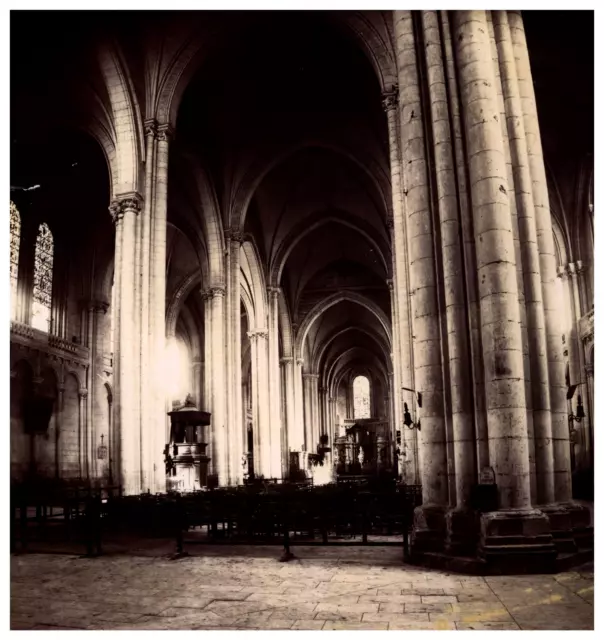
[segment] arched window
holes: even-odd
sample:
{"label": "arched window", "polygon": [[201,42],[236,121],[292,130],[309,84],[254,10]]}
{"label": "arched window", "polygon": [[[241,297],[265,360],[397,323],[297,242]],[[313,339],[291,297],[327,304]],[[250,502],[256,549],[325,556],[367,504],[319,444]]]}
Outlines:
{"label": "arched window", "polygon": [[19,251],[20,245],[21,219],[18,210],[14,203],[11,200],[10,205],[10,275],[11,297],[11,318],[16,318],[16,312],[17,292],[18,280]]}
{"label": "arched window", "polygon": [[364,376],[357,376],[353,383],[354,415],[354,419],[359,419],[370,418],[370,386],[368,378]]}
{"label": "arched window", "polygon": [[33,301],[32,310],[32,326],[37,329],[48,332],[50,331],[52,300],[52,289],[54,245],[52,233],[46,223],[42,223],[39,227],[35,245],[34,266]]}

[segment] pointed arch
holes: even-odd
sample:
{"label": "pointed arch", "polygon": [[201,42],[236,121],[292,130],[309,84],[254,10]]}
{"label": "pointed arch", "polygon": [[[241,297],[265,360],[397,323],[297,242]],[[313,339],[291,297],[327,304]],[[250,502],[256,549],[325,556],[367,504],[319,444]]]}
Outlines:
{"label": "pointed arch", "polygon": [[334,222],[347,227],[361,234],[374,249],[379,257],[386,274],[391,278],[391,261],[386,253],[388,249],[384,242],[380,243],[373,228],[364,221],[343,212],[337,211],[329,212],[319,211],[303,220],[291,230],[277,248],[272,263],[269,279],[271,286],[279,286],[283,270],[290,255],[300,241],[312,232],[329,223]]}
{"label": "pointed arch", "polygon": [[112,195],[136,192],[141,193],[141,168],[142,160],[145,156],[143,123],[135,90],[126,65],[116,44],[107,42],[100,47],[98,57],[101,71],[110,101],[112,112],[112,126],[115,137],[115,160],[116,172],[111,171],[112,178],[118,182],[112,185]]}
{"label": "pointed arch", "polygon": [[373,314],[379,321],[387,337],[389,346],[392,344],[392,335],[390,323],[385,313],[377,304],[367,297],[352,291],[342,291],[331,295],[318,302],[307,314],[304,319],[299,328],[296,340],[296,357],[302,357],[303,349],[306,337],[309,330],[313,323],[326,311],[331,307],[345,301],[351,302],[359,305],[365,308]]}
{"label": "pointed arch", "polygon": [[261,262],[257,248],[251,236],[246,236],[241,248],[241,269],[246,279],[249,283],[251,287],[251,294],[255,317],[255,325],[256,329],[264,329],[267,327],[268,313],[267,288]]}

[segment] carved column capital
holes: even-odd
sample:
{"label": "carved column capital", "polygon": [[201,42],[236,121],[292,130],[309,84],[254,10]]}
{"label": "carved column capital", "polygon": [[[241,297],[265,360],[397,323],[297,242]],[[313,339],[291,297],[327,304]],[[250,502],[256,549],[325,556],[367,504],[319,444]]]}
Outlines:
{"label": "carved column capital", "polygon": [[166,142],[174,138],[174,130],[172,126],[168,123],[157,126],[157,138],[159,141]]}
{"label": "carved column capital", "polygon": [[200,292],[202,300],[202,301],[207,302],[211,297],[211,291],[210,289],[206,289],[200,288]]}
{"label": "carved column capital", "polygon": [[382,93],[382,104],[383,108],[386,112],[397,109],[398,104],[398,85],[393,85],[390,90]]}
{"label": "carved column capital", "polygon": [[285,356],[280,359],[280,363],[284,365],[286,365],[292,363],[293,363],[293,357],[289,356]]}
{"label": "carved column capital", "polygon": [[557,267],[557,276],[563,280],[568,277],[568,270],[567,266],[563,265]]}
{"label": "carved column capital", "polygon": [[387,278],[386,283],[390,292],[392,292],[394,288],[394,283],[393,279],[388,279]]}
{"label": "carved column capital", "polygon": [[304,359],[302,358],[298,358],[297,357],[296,362],[298,366],[303,366],[304,364]]}
{"label": "carved column capital", "polygon": [[394,227],[394,220],[392,216],[388,216],[386,220],[386,225],[389,231],[392,231]]}
{"label": "carved column capital", "polygon": [[78,391],[78,394],[79,398],[84,399],[88,396],[88,389],[84,388],[80,388]]}
{"label": "carved column capital", "polygon": [[149,119],[144,122],[144,132],[146,137],[150,137],[155,138],[157,135],[157,121],[154,119]]}
{"label": "carved column capital", "polygon": [[213,298],[221,296],[224,297],[226,293],[226,289],[224,285],[218,285],[210,288],[209,291],[210,297]]}
{"label": "carved column capital", "polygon": [[248,332],[248,338],[251,340],[265,339],[268,338],[268,331],[265,329],[259,329]]}
{"label": "carved column capital", "polygon": [[101,312],[105,314],[109,308],[109,303],[103,300],[93,299],[87,300],[87,307],[90,312],[95,313],[101,313]]}
{"label": "carved column capital", "polygon": [[142,208],[142,197],[137,192],[129,192],[131,193],[122,194],[116,197],[110,204],[109,209],[111,215],[114,223],[117,225],[123,218],[126,212],[132,212],[138,215]]}
{"label": "carved column capital", "polygon": [[267,291],[270,298],[274,300],[277,300],[282,290],[278,287],[270,286],[268,288],[267,286]]}
{"label": "carved column capital", "polygon": [[225,239],[231,243],[241,245],[243,242],[243,232],[238,228],[229,228],[225,230]]}

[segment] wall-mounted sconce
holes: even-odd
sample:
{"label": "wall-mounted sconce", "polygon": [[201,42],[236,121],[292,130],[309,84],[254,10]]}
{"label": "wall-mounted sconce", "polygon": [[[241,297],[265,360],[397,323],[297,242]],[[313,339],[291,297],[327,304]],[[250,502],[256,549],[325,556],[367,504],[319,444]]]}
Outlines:
{"label": "wall-mounted sconce", "polygon": [[571,426],[575,422],[580,423],[585,416],[585,414],[581,395],[578,395],[576,413],[577,414],[569,413],[569,422]]}

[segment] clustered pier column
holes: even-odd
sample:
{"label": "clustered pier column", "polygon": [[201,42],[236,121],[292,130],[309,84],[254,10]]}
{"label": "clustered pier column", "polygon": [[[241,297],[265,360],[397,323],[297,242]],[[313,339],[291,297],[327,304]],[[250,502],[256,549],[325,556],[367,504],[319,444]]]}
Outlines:
{"label": "clustered pier column", "polygon": [[[560,551],[575,550],[574,540],[585,531],[585,513],[571,501],[568,433],[558,302],[554,289],[555,270],[551,217],[527,46],[520,13],[504,11],[394,11],[398,84],[386,95],[393,191],[393,309],[396,383],[406,386],[403,362],[412,363],[413,387],[423,395],[418,453],[424,505],[415,511],[412,548],[417,557],[437,550],[466,555],[478,552],[486,562],[543,567]],[[496,502],[478,509],[476,486],[492,473],[497,487]],[[408,273],[412,345],[405,344],[401,302]]]}

